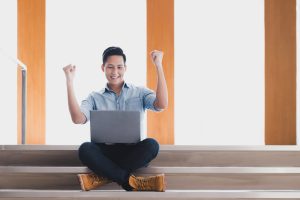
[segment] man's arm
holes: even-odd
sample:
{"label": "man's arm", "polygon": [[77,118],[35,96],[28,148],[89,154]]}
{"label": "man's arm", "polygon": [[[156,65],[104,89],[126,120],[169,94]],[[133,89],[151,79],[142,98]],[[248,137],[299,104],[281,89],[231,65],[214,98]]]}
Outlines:
{"label": "man's arm", "polygon": [[154,102],[154,107],[157,109],[163,109],[167,108],[168,104],[168,93],[167,86],[165,78],[162,64],[163,52],[156,50],[155,50],[151,52],[151,56],[153,64],[156,66],[157,77],[157,81],[156,98]]}
{"label": "man's arm", "polygon": [[75,95],[73,84],[73,82],[75,74],[76,67],[72,65],[69,65],[63,68],[64,71],[66,76],[67,88],[68,102],[69,110],[72,120],[75,124],[84,124],[86,121],[87,120],[85,116],[81,111]]}

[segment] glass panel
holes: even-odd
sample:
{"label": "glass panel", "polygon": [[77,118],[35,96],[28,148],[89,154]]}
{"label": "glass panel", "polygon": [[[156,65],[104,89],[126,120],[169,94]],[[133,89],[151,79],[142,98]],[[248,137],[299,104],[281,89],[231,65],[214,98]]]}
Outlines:
{"label": "glass panel", "polygon": [[0,48],[0,67],[1,65],[0,82],[1,100],[0,107],[1,113],[0,118],[2,132],[1,130],[0,134],[0,144],[17,144],[17,65],[14,61],[17,56],[17,0],[0,0],[0,23],[1,27]]}
{"label": "glass panel", "polygon": [[212,145],[264,145],[264,0],[200,0],[175,0],[175,144]]}
{"label": "glass panel", "polygon": [[300,1],[298,0],[296,2],[296,31],[297,49],[296,48],[297,56],[297,81],[296,85],[297,91],[296,90],[297,95],[296,111],[296,127],[297,143],[299,146],[300,142],[299,132],[300,124],[300,117],[299,119],[300,113],[300,107],[299,109],[300,101],[299,83],[300,78],[299,73],[298,73],[300,69],[299,61],[300,57],[300,53],[299,40],[300,34],[299,30],[300,24],[300,17],[299,13],[300,5]]}
{"label": "glass panel", "polygon": [[[107,46],[120,46],[124,51],[128,59],[127,64],[128,67],[125,79],[136,85],[146,85],[146,1],[136,0],[112,0],[108,1],[104,0],[51,0],[46,2],[46,48],[47,46],[46,56],[47,60],[46,99],[46,144],[78,144],[90,140],[89,124],[83,125],[75,125],[72,123],[68,109],[65,77],[62,68],[66,65],[71,63],[76,65],[75,90],[78,102],[87,97],[90,92],[100,90],[104,87],[106,80],[104,75],[100,68],[102,63],[101,59],[102,53]],[[132,5],[134,5],[134,11],[132,11]]]}

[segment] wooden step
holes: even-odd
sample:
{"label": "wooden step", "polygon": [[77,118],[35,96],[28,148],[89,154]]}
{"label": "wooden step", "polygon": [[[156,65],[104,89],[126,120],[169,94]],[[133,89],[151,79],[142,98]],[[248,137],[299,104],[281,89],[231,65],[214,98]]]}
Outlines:
{"label": "wooden step", "polygon": [[123,199],[127,200],[136,199],[150,200],[159,199],[178,199],[186,200],[184,199],[215,200],[259,200],[264,199],[273,200],[296,199],[300,199],[300,191],[233,191],[211,190],[177,191],[179,190],[168,190],[165,192],[135,192],[113,191],[93,191],[85,192],[74,190],[61,191],[59,190],[0,190],[0,200],[15,200],[21,198],[24,200],[40,199],[45,200],[55,199],[64,200],[69,200],[73,199],[82,200],[80,199],[89,200],[97,200],[95,199],[104,200],[102,199],[110,200]]}
{"label": "wooden step", "polygon": [[[150,166],[189,166],[193,167],[208,166],[213,166],[217,167],[226,166],[253,166],[292,167],[300,167],[300,159],[294,159],[296,158],[300,158],[300,148],[297,146],[189,146],[167,145],[161,145],[160,152],[157,158],[151,162]],[[40,166],[82,166],[82,165],[78,158],[78,146],[74,145],[0,145],[0,165],[25,166],[35,165]]]}
{"label": "wooden step", "polygon": [[[296,167],[148,167],[136,171],[135,175],[148,175],[164,173],[166,174],[167,188],[171,190],[192,190],[207,189],[212,190],[216,189],[225,190],[257,190],[261,189],[270,190],[300,190],[300,168]],[[2,166],[0,169],[0,188],[5,189],[61,189],[65,190],[72,189],[80,189],[76,174],[81,173],[87,173],[90,171],[85,167],[52,167],[22,166]],[[114,183],[98,189],[108,190],[119,189],[121,188]]]}

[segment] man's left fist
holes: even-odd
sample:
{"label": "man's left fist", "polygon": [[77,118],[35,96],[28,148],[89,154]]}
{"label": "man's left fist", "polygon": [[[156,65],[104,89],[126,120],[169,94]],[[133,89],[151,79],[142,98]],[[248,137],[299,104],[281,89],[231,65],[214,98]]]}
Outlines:
{"label": "man's left fist", "polygon": [[161,67],[162,65],[163,53],[162,51],[154,50],[150,53],[152,61],[157,67],[159,66]]}

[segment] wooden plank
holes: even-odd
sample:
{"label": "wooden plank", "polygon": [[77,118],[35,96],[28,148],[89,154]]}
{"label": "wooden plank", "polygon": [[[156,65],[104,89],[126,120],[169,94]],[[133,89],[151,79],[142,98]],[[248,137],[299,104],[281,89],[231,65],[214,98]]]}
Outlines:
{"label": "wooden plank", "polygon": [[[278,167],[282,166],[289,167],[300,167],[300,159],[294,159],[300,156],[300,149],[296,146],[270,146],[248,147],[212,146],[208,147],[196,146],[184,146],[162,145],[159,153],[156,159],[151,162],[149,166],[191,166],[189,167],[206,166],[216,167],[223,166],[267,166]],[[72,145],[68,146],[60,145],[4,145],[0,151],[0,165],[5,166],[11,165],[12,166],[82,166],[82,165],[78,157],[78,146]]]}
{"label": "wooden plank", "polygon": [[[231,152],[247,151],[251,152],[260,151],[266,152],[271,151],[271,152],[278,151],[285,151],[296,152],[300,151],[300,146],[288,145],[251,145],[247,146],[247,145],[243,146],[233,145],[234,146],[229,145],[221,146],[220,145],[216,146],[210,146],[212,145],[207,146],[185,145],[160,145],[160,151],[201,151],[207,151],[216,152],[223,151],[221,152],[227,151]],[[0,150],[7,151],[11,150],[14,151],[73,151],[78,150],[79,146],[77,145],[0,145]]]}
{"label": "wooden plank", "polygon": [[181,190],[168,190],[165,192],[136,192],[114,191],[100,191],[84,192],[73,190],[64,190],[66,191],[55,190],[0,190],[0,199],[11,200],[21,198],[25,200],[38,199],[48,200],[53,199],[67,200],[72,199],[83,199],[88,200],[93,199],[108,199],[112,200],[121,199],[141,199],[145,200],[152,199],[180,199],[219,200],[223,199],[230,200],[237,200],[241,199],[246,200],[252,199],[253,200],[258,199],[256,200],[265,199],[271,200],[276,199],[276,200],[291,199],[300,199],[300,191],[246,191],[242,190],[234,191],[210,190],[187,191]]}
{"label": "wooden plank", "polygon": [[174,144],[174,0],[147,0],[147,86],[152,89],[156,90],[157,79],[155,65],[154,67],[149,56],[150,52],[155,49],[163,51],[164,53],[163,63],[164,71],[167,83],[169,99],[168,108],[162,112],[158,113],[148,112],[147,119],[147,130],[148,136],[157,139],[160,144]]}
{"label": "wooden plank", "polygon": [[[140,174],[171,174],[176,175],[181,174],[185,175],[192,174],[258,174],[262,175],[269,174],[285,174],[283,175],[295,174],[293,175],[300,174],[300,167],[144,167],[135,171],[135,173]],[[66,166],[58,167],[48,166],[44,167],[38,166],[0,166],[0,175],[11,174],[70,174],[89,173],[92,171],[86,167],[64,167]]]}
{"label": "wooden plank", "polygon": [[[45,144],[45,0],[18,0],[18,58],[27,65],[28,69],[27,74],[27,126],[26,130],[27,134],[26,140],[26,144]],[[18,144],[21,144],[21,81],[20,70],[18,73],[18,137]]]}
{"label": "wooden plank", "polygon": [[[164,168],[165,169],[160,171],[154,170],[149,174],[146,170],[145,173],[137,172],[133,174],[147,176],[161,172],[165,172],[167,185],[167,189],[172,190],[201,190],[205,189],[212,190],[289,190],[300,190],[300,173],[293,173],[296,171],[291,169],[290,173],[284,173],[288,170],[277,172],[277,168],[266,173],[258,169],[252,169],[252,171],[238,170],[234,171],[221,168],[217,170],[213,169],[208,169],[203,170],[199,168],[196,170],[188,171],[188,169],[178,169]],[[41,173],[34,171],[31,173],[26,170],[28,173],[10,173],[1,172],[0,187],[2,189],[59,189],[63,190],[72,189],[79,189],[80,187],[76,174],[86,172],[82,170],[73,171],[69,173],[65,171],[62,171],[58,173]],[[115,183],[107,186],[98,189],[112,190],[119,189]],[[213,173],[214,170],[217,173]]]}
{"label": "wooden plank", "polygon": [[[259,152],[244,151],[244,152],[234,152],[226,151],[228,152],[198,151],[178,151],[174,152],[170,151],[162,151],[150,164],[150,166],[190,166],[188,167],[205,166],[217,167],[226,166],[269,166],[278,167],[282,166],[291,167],[300,167],[300,160],[295,158],[299,157],[299,152]],[[17,151],[0,151],[0,165],[7,166],[7,165],[14,166],[82,166],[82,165],[78,157],[78,151],[52,151],[48,152],[38,151],[25,151],[21,152]]]}
{"label": "wooden plank", "polygon": [[296,0],[265,0],[265,144],[270,145],[296,145]]}

